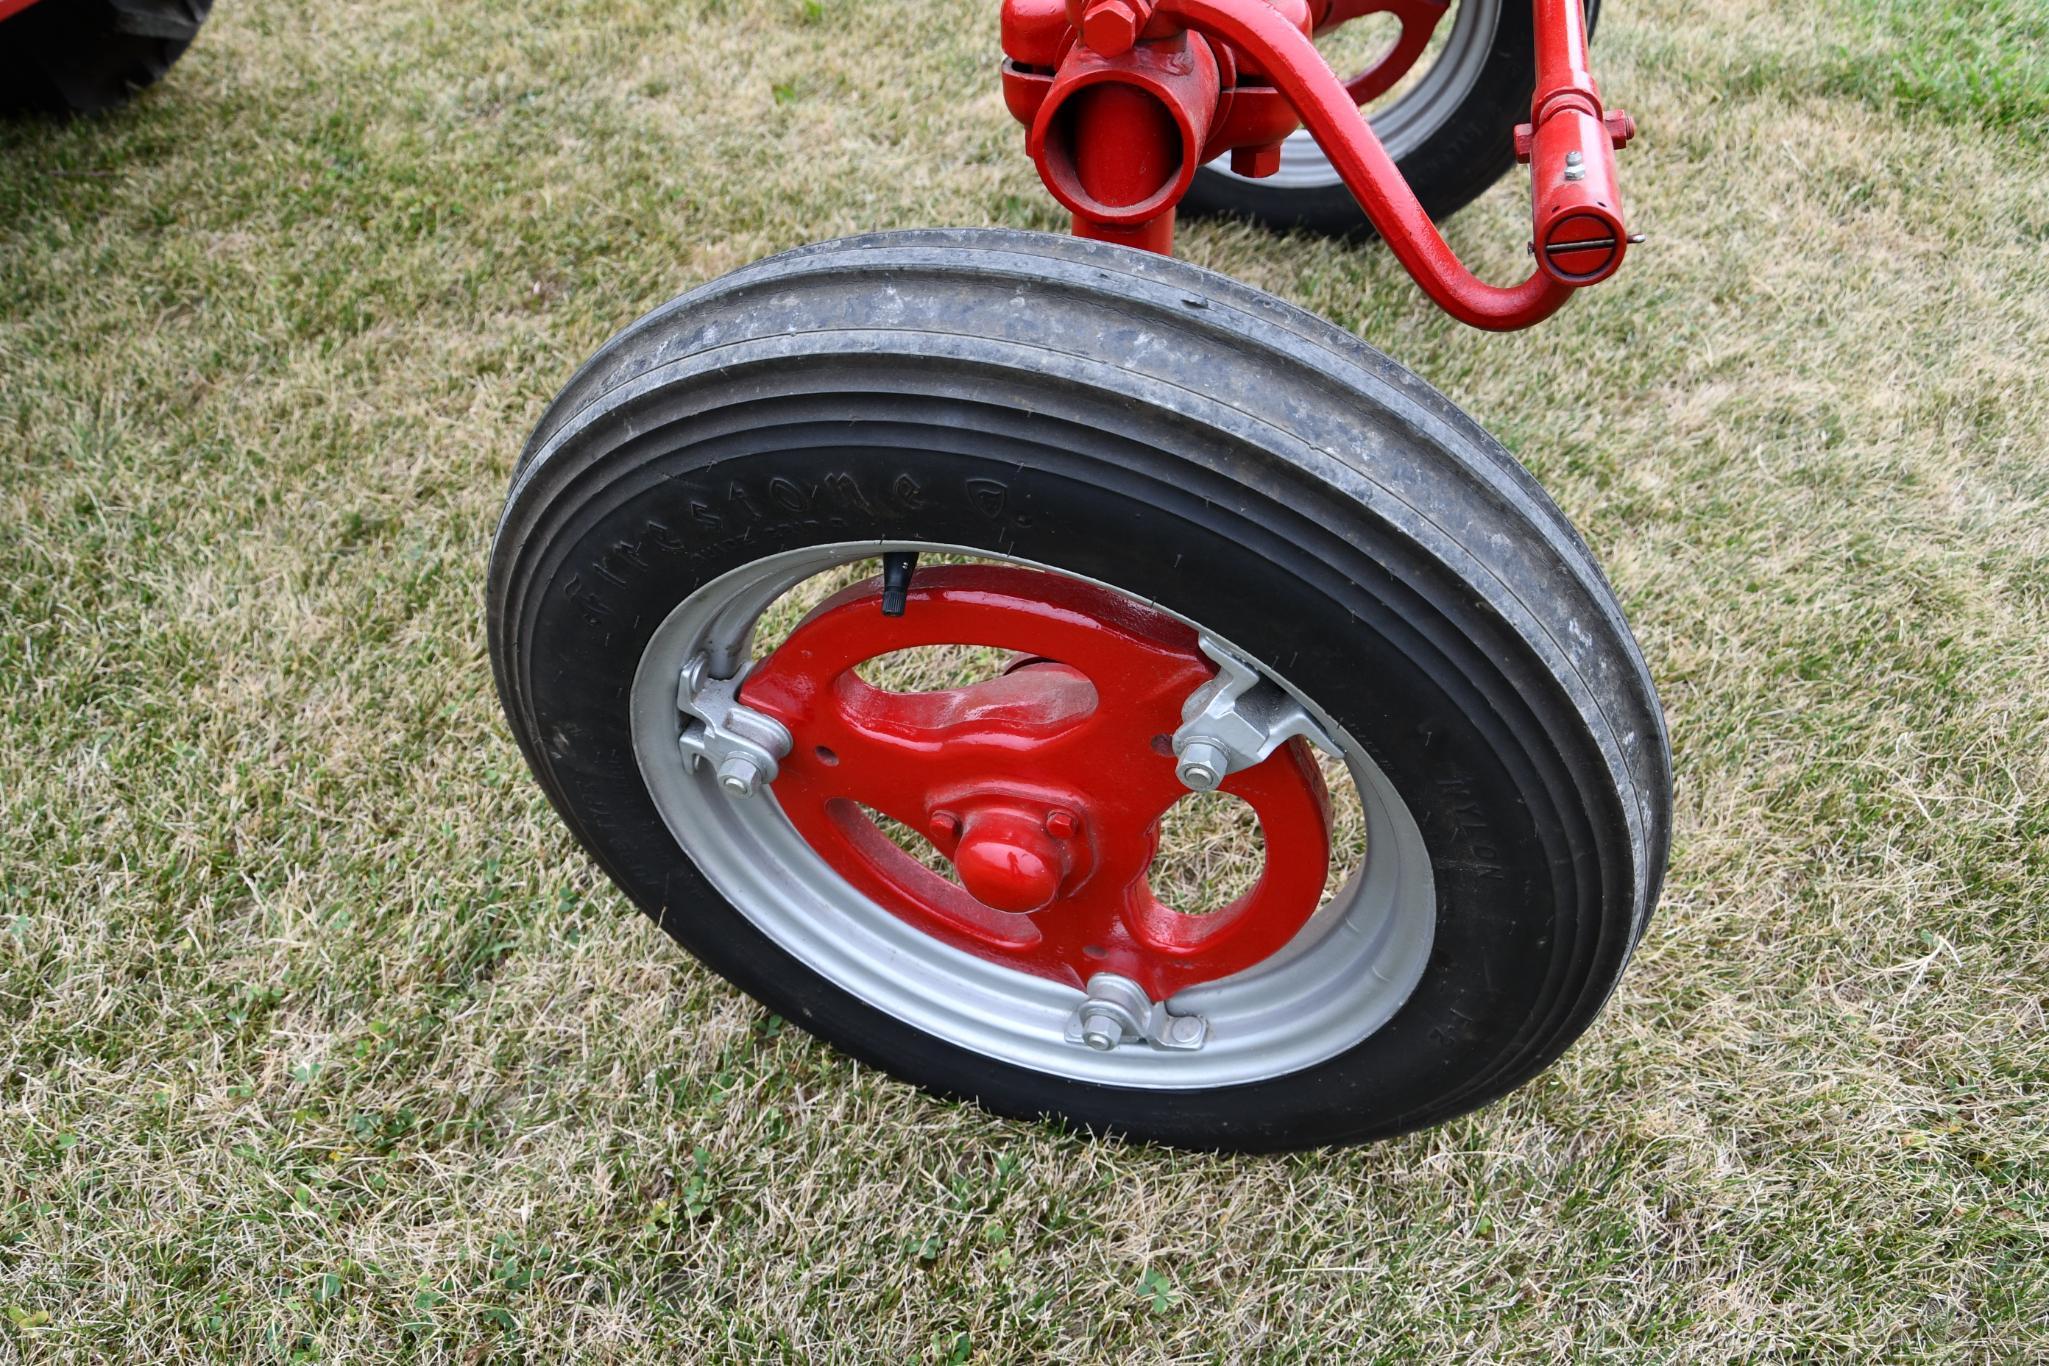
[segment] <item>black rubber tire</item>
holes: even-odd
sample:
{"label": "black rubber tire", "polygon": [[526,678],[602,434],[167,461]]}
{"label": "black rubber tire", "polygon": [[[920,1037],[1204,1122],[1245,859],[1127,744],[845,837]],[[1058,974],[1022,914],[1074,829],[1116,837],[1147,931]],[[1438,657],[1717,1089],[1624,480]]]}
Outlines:
{"label": "black rubber tire", "polygon": [[99,112],[121,104],[161,78],[189,46],[210,12],[213,0],[42,0],[0,25],[0,110],[79,114]]}
{"label": "black rubber tire", "polygon": [[[1058,236],[988,229],[880,234],[807,247],[746,267],[650,313],[604,346],[547,410],[521,460],[491,554],[489,647],[506,716],[534,772],[575,835],[638,905],[702,960],[784,1017],[897,1076],[1012,1116],[1054,1116],[1093,1129],[1201,1148],[1269,1150],[1372,1139],[1440,1121],[1499,1096],[1545,1067],[1596,1018],[1645,924],[1663,876],[1669,819],[1669,756],[1654,688],[1611,591],[1567,521],[1506,451],[1427,385],[1346,333],[1259,292],[1181,261]],[[1325,1064],[1251,1085],[1169,1093],[1085,1084],[989,1060],[885,1016],[798,963],[719,897],[666,830],[635,765],[627,689],[653,629],[694,588],[739,565],[797,547],[869,538],[974,546],[1071,570],[1165,605],[1271,660],[1371,750],[1419,822],[1440,891],[1435,943],[1422,982],[1388,1025]]]}
{"label": "black rubber tire", "polygon": [[[1442,124],[1396,163],[1429,216],[1440,222],[1473,201],[1515,166],[1513,128],[1529,119],[1535,74],[1533,14],[1527,0],[1504,0],[1484,65],[1469,92]],[[1330,235],[1364,237],[1376,235],[1351,192],[1342,183],[1321,187],[1281,187],[1268,182],[1239,179],[1207,166],[1198,171],[1182,206],[1188,213],[1242,217],[1279,230],[1299,228]],[[1598,17],[1600,0],[1585,0],[1590,37]]]}

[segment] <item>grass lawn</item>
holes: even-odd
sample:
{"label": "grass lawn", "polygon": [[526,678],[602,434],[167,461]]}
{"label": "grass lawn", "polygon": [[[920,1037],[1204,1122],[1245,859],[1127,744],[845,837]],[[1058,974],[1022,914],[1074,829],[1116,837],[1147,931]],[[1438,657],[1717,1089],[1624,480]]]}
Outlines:
{"label": "grass lawn", "polygon": [[[1083,1140],[931,1100],[787,1028],[675,950],[571,847],[505,734],[483,657],[482,564],[514,454],[547,398],[615,327],[689,286],[777,248],[863,229],[938,224],[1060,227],[998,95],[995,0],[229,0],[164,86],[113,118],[0,129],[0,1359],[1018,1359],[2046,1359],[2049,1294],[2049,19],[2034,0],[1611,1],[1596,44],[1598,75],[1645,131],[1622,162],[1635,225],[1651,234],[1622,275],[1530,334],[1486,337],[1437,316],[1380,250],[1190,224],[1183,253],[1335,318],[1447,390],[1524,458],[1586,534],[1622,593],[1668,704],[1679,772],[1677,841],[1665,903],[1604,1019],[1557,1068],[1509,1100],[1440,1130],[1365,1149],[1232,1161]],[[1492,279],[1526,270],[1526,186],[1508,182],[1449,225],[1454,245]]]}

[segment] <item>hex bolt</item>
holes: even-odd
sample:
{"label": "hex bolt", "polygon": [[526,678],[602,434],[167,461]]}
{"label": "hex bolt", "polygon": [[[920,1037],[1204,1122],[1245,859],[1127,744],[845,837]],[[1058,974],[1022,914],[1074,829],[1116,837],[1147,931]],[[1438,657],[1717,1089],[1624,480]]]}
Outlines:
{"label": "hex bolt", "polygon": [[960,831],[960,819],[950,811],[933,812],[931,819],[931,835],[936,840],[952,840]]}
{"label": "hex bolt", "polygon": [[1079,820],[1074,813],[1063,808],[1055,808],[1047,813],[1044,823],[1044,827],[1047,833],[1058,839],[1072,839],[1079,830]]}
{"label": "hex bolt", "polygon": [[1176,1042],[1184,1044],[1191,1044],[1201,1037],[1203,1030],[1203,1021],[1197,1016],[1181,1016],[1173,1019],[1169,1029],[1171,1038]]}
{"label": "hex bolt", "polygon": [[1584,179],[1586,172],[1583,154],[1577,151],[1567,152],[1563,177],[1566,181],[1578,181]]}
{"label": "hex bolt", "polygon": [[721,789],[730,796],[737,798],[751,797],[755,792],[761,777],[761,771],[753,759],[744,754],[731,754],[721,764],[716,772]]}
{"label": "hex bolt", "polygon": [[1196,739],[1189,742],[1182,750],[1177,767],[1177,776],[1184,785],[1195,791],[1209,791],[1217,788],[1229,770],[1229,757],[1221,747],[1206,739]]}
{"label": "hex bolt", "polygon": [[1079,1018],[1083,1042],[1091,1049],[1097,1051],[1108,1051],[1115,1048],[1122,1040],[1123,1034],[1122,1022],[1115,1013],[1107,1010],[1084,1010]]}
{"label": "hex bolt", "polygon": [[1104,56],[1113,57],[1121,55],[1134,45],[1149,16],[1128,0],[1095,0],[1084,13],[1082,20],[1082,33],[1087,47]]}

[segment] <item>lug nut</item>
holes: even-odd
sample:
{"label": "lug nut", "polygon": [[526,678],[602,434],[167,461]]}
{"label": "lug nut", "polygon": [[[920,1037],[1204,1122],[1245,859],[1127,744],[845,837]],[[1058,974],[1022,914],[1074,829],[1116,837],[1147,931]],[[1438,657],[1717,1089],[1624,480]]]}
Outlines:
{"label": "lug nut", "polygon": [[1217,788],[1229,770],[1229,757],[1220,747],[1209,741],[1200,739],[1189,742],[1182,751],[1177,766],[1177,776],[1184,785],[1195,791],[1209,791]]}
{"label": "lug nut", "polygon": [[732,754],[721,763],[717,775],[720,786],[729,796],[740,798],[751,797],[755,792],[762,774],[753,759],[744,754]]}
{"label": "lug nut", "polygon": [[1080,1016],[1080,1025],[1083,1041],[1091,1049],[1097,1051],[1110,1051],[1122,1041],[1123,1031],[1121,1022],[1113,1012],[1102,1010],[1086,1010]]}

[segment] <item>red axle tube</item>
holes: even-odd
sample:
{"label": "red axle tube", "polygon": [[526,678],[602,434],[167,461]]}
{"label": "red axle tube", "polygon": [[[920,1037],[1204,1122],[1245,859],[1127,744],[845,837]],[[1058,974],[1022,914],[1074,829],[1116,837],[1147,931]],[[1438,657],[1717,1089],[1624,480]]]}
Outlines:
{"label": "red axle tube", "polygon": [[1199,36],[1183,32],[1109,57],[1082,43],[1070,47],[1033,117],[1027,146],[1052,194],[1074,214],[1077,233],[1163,252],[1170,252],[1174,211],[1202,161],[1220,98],[1221,74],[1209,43]]}

